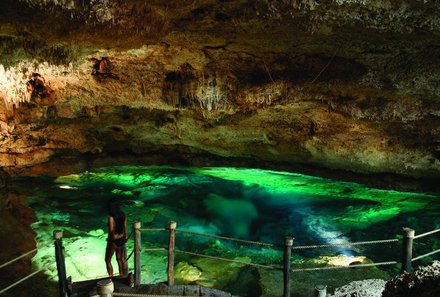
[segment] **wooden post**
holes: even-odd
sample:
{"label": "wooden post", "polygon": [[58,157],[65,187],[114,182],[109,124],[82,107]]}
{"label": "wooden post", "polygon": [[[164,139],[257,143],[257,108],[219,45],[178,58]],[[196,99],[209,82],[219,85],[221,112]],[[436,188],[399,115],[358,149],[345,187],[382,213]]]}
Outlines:
{"label": "wooden post", "polygon": [[315,287],[314,296],[317,297],[326,297],[326,286],[324,285],[316,285]]}
{"label": "wooden post", "polygon": [[65,259],[64,250],[62,242],[63,232],[56,229],[53,233],[54,238],[55,252],[56,263],[57,267],[58,277],[59,297],[66,297],[68,296],[67,289],[67,281],[65,263]]}
{"label": "wooden post", "polygon": [[410,228],[403,228],[403,251],[402,255],[401,272],[411,272],[412,270],[412,262],[413,242],[415,234],[415,230],[414,230]]}
{"label": "wooden post", "polygon": [[137,221],[136,220],[133,224],[134,244],[134,285],[138,287],[141,283],[141,261],[140,257],[141,251],[141,223]]}
{"label": "wooden post", "polygon": [[291,251],[293,244],[294,237],[285,237],[284,248],[284,261],[283,280],[284,282],[283,297],[290,297],[290,278],[291,258]]}
{"label": "wooden post", "polygon": [[112,297],[113,295],[114,289],[114,285],[111,279],[104,279],[102,280],[101,280],[97,283],[96,288],[97,294],[101,297]]}
{"label": "wooden post", "polygon": [[174,259],[175,239],[175,232],[177,224],[173,221],[171,221],[168,228],[169,230],[169,234],[168,255],[168,261],[167,276],[168,286],[174,285]]}

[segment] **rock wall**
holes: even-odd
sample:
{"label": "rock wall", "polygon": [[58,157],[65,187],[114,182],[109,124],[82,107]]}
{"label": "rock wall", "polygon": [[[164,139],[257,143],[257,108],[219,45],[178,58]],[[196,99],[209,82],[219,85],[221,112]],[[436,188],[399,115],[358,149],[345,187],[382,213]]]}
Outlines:
{"label": "rock wall", "polygon": [[101,165],[128,162],[151,164],[226,164],[283,168],[305,171],[309,167],[381,176],[392,175],[434,181],[440,177],[440,104],[439,100],[440,50],[436,37],[439,32],[438,7],[431,1],[338,1],[256,1],[251,5],[246,1],[173,1],[165,5],[157,0],[145,5],[134,1],[97,1],[85,4],[80,1],[5,1],[0,26],[0,41],[3,47],[3,79],[5,88],[0,116],[0,164],[10,175],[56,175]]}

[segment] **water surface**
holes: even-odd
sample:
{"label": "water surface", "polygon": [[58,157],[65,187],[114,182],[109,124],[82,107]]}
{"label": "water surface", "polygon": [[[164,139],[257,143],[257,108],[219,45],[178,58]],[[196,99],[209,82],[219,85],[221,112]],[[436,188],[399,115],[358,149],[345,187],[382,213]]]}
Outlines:
{"label": "water surface", "polygon": [[[176,221],[179,229],[282,245],[286,236],[294,236],[296,245],[337,243],[396,238],[401,234],[402,227],[410,227],[421,233],[440,227],[440,195],[412,193],[373,189],[362,185],[291,173],[252,169],[226,168],[187,168],[127,166],[101,168],[90,172],[60,177],[53,180],[39,179],[25,184],[18,182],[13,187],[29,196],[28,205],[36,211],[38,221],[31,226],[37,233],[37,242],[40,247],[50,241],[54,229],[64,230],[67,272],[75,281],[106,275],[104,255],[106,241],[106,201],[113,197],[118,199],[130,222],[139,220],[144,228],[164,227],[169,221]],[[227,289],[238,294],[275,296],[280,294],[282,277],[280,273],[263,269],[252,269],[243,265],[177,254],[176,282],[195,283]],[[176,243],[178,249],[267,265],[281,266],[282,261],[281,251],[263,246],[242,244],[178,233]],[[339,262],[399,260],[401,248],[397,243],[362,247],[293,251],[293,268],[335,265]],[[371,268],[361,271],[300,273],[293,276],[295,293],[307,292],[314,282],[324,282],[331,287],[356,278],[373,277],[386,278],[399,270],[397,266],[386,269]],[[166,252],[144,252],[142,256],[142,281],[148,283],[166,281]],[[143,232],[142,243],[145,248],[166,247],[167,234],[163,232]],[[415,254],[425,253],[440,246],[438,235],[416,241]],[[34,259],[36,266],[46,265],[53,254],[53,247],[42,247]],[[57,274],[54,267],[46,271],[50,278]],[[250,292],[256,281],[263,289]],[[235,284],[243,281],[242,289]],[[133,248],[130,240],[128,250]]]}

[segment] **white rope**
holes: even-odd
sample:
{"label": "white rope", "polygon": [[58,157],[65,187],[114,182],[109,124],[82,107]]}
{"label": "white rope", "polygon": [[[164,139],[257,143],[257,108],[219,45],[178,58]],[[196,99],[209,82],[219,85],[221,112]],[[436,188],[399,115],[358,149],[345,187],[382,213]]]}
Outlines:
{"label": "white rope", "polygon": [[147,248],[145,249],[140,250],[143,251],[148,252],[161,251],[165,251],[169,249],[163,248]]}
{"label": "white rope", "polygon": [[327,68],[333,60],[335,57],[336,53],[334,54],[333,55],[329,61],[319,73],[311,82],[312,83],[314,83]]}
{"label": "white rope", "polygon": [[412,259],[412,261],[416,261],[429,256],[436,254],[440,252],[440,249],[433,251],[419,256]]}
{"label": "white rope", "polygon": [[2,268],[19,260],[37,251],[38,249],[36,248],[32,250],[27,252],[26,253],[19,256],[1,265],[0,264],[0,268]]}
{"label": "white rope", "polygon": [[204,233],[200,233],[191,231],[176,229],[177,232],[185,233],[195,235],[220,239],[226,240],[239,242],[244,243],[260,245],[274,247],[276,247],[276,245],[269,243],[259,242],[247,240],[238,239],[227,237],[209,234]]}
{"label": "white rope", "polygon": [[42,268],[26,276],[12,284],[5,288],[0,291],[0,295],[1,294],[16,286],[26,280],[32,277],[40,272],[41,272],[46,269],[50,266],[54,264],[52,263],[50,263]]}
{"label": "white rope", "polygon": [[365,245],[374,244],[387,243],[398,242],[398,239],[385,239],[387,240],[382,240],[368,241],[351,243],[331,244],[316,245],[300,246],[294,246],[293,245],[292,250],[303,249],[313,249],[318,248],[337,247],[346,247],[360,245]]}
{"label": "white rope", "polygon": [[423,237],[440,232],[440,229],[435,229],[437,230],[433,230],[422,234],[420,234],[416,236],[414,236],[414,239],[417,239]]}
{"label": "white rope", "polygon": [[390,262],[385,262],[366,264],[359,264],[346,266],[322,267],[313,268],[295,269],[291,269],[291,272],[297,272],[310,271],[329,270],[341,269],[354,268],[369,267],[380,266],[393,265],[399,263],[395,261],[388,261]]}
{"label": "white rope", "polygon": [[175,252],[191,255],[196,256],[212,259],[218,260],[235,263],[246,265],[254,266],[263,268],[272,269],[282,270],[283,269],[279,268],[273,266],[257,264],[249,262],[244,262],[231,259],[224,258],[212,256],[190,252],[179,250],[175,250]]}
{"label": "white rope", "polygon": [[138,230],[142,231],[165,231],[168,229],[164,228],[142,228]]}

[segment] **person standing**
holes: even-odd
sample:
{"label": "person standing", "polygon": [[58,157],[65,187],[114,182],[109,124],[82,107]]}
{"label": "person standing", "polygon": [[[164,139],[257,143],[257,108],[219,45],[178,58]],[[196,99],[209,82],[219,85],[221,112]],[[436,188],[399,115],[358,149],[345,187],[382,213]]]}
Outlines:
{"label": "person standing", "polygon": [[127,221],[125,213],[121,210],[119,205],[117,201],[113,200],[109,200],[108,205],[108,235],[106,251],[105,255],[105,259],[108,275],[113,278],[113,268],[111,262],[112,257],[116,252],[116,259],[118,264],[119,272],[119,276],[123,276],[127,275],[126,266],[125,264],[126,260],[126,248],[125,244],[127,240]]}

